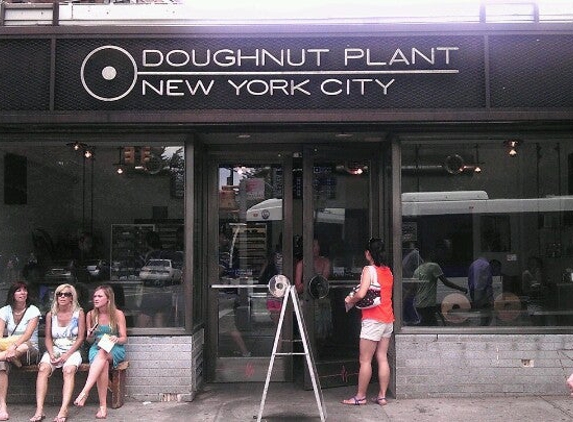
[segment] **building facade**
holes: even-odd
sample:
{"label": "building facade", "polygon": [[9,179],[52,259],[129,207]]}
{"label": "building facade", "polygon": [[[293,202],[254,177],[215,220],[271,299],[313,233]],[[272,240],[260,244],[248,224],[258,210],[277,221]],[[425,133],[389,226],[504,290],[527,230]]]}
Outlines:
{"label": "building facade", "polygon": [[[0,132],[4,200],[0,207],[2,286],[22,277],[30,283],[41,306],[46,306],[55,285],[69,280],[81,288],[88,308],[90,291],[100,283],[110,283],[129,320],[128,396],[148,400],[191,400],[204,382],[264,382],[282,304],[269,293],[269,283],[277,273],[301,284],[300,300],[322,387],[356,384],[359,313],[344,311],[344,297],[360,278],[365,244],[370,237],[384,238],[395,279],[394,300],[396,327],[391,356],[393,394],[401,398],[450,395],[564,393],[564,381],[573,368],[572,304],[573,290],[573,97],[573,20],[547,23],[537,8],[531,22],[489,24],[482,8],[474,23],[412,24],[349,21],[230,24],[163,17],[179,5],[119,4],[2,4],[0,31]],[[289,354],[278,357],[272,379],[310,386],[302,360]],[[288,317],[281,338],[282,351],[297,351],[298,329]],[[156,18],[154,26],[126,15],[139,9]],[[439,274],[469,293],[463,294],[444,283]]]}

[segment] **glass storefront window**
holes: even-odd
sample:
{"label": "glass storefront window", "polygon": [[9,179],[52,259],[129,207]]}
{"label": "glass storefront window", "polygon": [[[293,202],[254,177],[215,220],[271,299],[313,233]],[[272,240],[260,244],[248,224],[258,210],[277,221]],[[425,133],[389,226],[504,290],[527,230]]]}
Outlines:
{"label": "glass storefront window", "polygon": [[282,167],[275,165],[256,165],[248,167],[226,164],[219,167],[219,276],[217,289],[218,305],[218,330],[219,334],[218,351],[219,357],[241,356],[266,356],[271,354],[277,324],[282,301],[271,296],[268,292],[268,282],[273,275],[282,274],[282,243],[283,221],[282,196]]}
{"label": "glass storefront window", "polygon": [[3,246],[0,252],[1,290],[5,294],[10,283],[18,279],[27,280],[44,314],[49,308],[52,293],[59,284],[70,283],[78,290],[82,306],[87,312],[91,307],[91,292],[100,284],[109,283],[115,291],[117,304],[126,314],[128,327],[183,327],[184,302],[182,294],[184,251],[184,158],[182,146],[93,146],[80,143],[70,143],[59,146],[3,146],[2,151],[4,197],[0,217],[3,221],[0,237]]}
{"label": "glass storefront window", "polygon": [[403,150],[402,185],[403,297],[403,324],[412,326],[481,327],[512,326],[563,326],[573,324],[573,203],[571,177],[573,169],[573,154],[568,142],[502,141],[497,142],[436,144],[432,143],[405,143]]}

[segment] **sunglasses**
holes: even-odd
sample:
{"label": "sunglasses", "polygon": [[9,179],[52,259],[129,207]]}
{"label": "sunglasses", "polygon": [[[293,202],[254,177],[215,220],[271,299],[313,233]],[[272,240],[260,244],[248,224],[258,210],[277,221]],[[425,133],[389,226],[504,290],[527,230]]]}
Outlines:
{"label": "sunglasses", "polygon": [[72,297],[72,293],[70,292],[59,292],[55,294],[57,295],[55,296],[60,297]]}

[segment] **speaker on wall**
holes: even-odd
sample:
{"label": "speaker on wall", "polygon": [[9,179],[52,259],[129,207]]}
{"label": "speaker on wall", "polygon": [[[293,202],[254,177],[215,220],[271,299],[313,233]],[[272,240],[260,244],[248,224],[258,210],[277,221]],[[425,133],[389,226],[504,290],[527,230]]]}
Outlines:
{"label": "speaker on wall", "polygon": [[8,205],[16,205],[27,204],[27,158],[16,154],[7,153],[4,157],[4,203]]}

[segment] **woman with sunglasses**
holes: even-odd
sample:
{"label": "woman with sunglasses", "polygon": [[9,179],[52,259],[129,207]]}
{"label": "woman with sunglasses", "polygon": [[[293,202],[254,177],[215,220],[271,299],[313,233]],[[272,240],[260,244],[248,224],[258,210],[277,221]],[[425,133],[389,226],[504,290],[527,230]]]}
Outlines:
{"label": "woman with sunglasses", "polygon": [[[111,286],[103,285],[96,288],[93,294],[93,310],[89,311],[86,318],[87,328],[87,341],[92,343],[89,352],[90,370],[84,387],[74,402],[76,406],[83,407],[92,387],[97,384],[99,403],[99,409],[96,415],[96,419],[105,419],[107,415],[107,395],[110,365],[115,367],[125,359],[125,345],[127,338],[126,320],[123,312],[116,308],[114,292]],[[102,340],[111,344],[111,348],[102,346]]]}
{"label": "woman with sunglasses", "polygon": [[74,287],[69,284],[63,284],[56,287],[51,309],[46,315],[45,332],[45,344],[46,350],[40,362],[36,384],[36,400],[37,404],[36,411],[30,422],[39,422],[45,418],[43,411],[48,385],[48,380],[55,368],[62,368],[63,382],[62,403],[59,411],[53,422],[67,422],[68,410],[74,388],[75,374],[82,361],[80,348],[85,338],[85,322],[84,313],[79,304],[77,293]]}
{"label": "woman with sunglasses", "polygon": [[7,410],[6,398],[8,386],[8,373],[11,363],[19,367],[22,366],[22,358],[27,357],[25,364],[30,364],[31,361],[36,359],[38,354],[38,325],[41,313],[37,307],[31,304],[28,288],[25,282],[18,281],[11,285],[7,293],[6,305],[0,309],[0,334],[5,332],[16,341],[10,345],[6,351],[0,352],[0,421],[4,421],[10,419]]}
{"label": "woman with sunglasses", "polygon": [[[380,286],[380,304],[372,308],[361,310],[362,316],[361,329],[359,343],[359,361],[360,365],[357,391],[354,397],[341,401],[348,405],[364,405],[368,402],[366,396],[372,373],[372,358],[376,356],[378,367],[379,390],[377,396],[371,400],[375,403],[382,406],[387,404],[386,394],[390,378],[390,369],[387,357],[388,350],[393,330],[394,315],[392,305],[393,274],[386,263],[384,243],[379,239],[371,238],[365,250],[365,257],[369,264],[375,272],[376,280]],[[362,272],[359,290],[354,295],[349,295],[344,299],[347,307],[355,305],[358,301],[366,296],[371,284],[371,273],[370,268],[364,267]]]}

